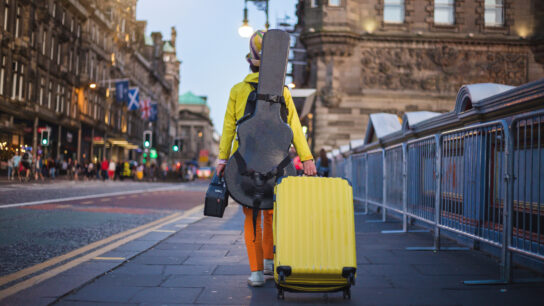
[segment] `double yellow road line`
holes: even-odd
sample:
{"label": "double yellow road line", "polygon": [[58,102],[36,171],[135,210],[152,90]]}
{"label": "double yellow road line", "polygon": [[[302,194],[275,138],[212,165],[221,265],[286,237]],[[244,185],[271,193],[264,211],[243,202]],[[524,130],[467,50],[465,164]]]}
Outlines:
{"label": "double yellow road line", "polygon": [[[203,205],[199,205],[183,213],[174,213],[168,216],[126,231],[92,243],[63,255],[53,258],[41,263],[2,277],[0,277],[0,286],[7,284],[49,268],[53,269],[48,270],[0,291],[0,300],[28,288],[40,283],[61,273],[82,263],[93,259],[118,247],[154,231],[164,231],[159,229],[166,225],[177,222],[190,216],[194,213],[202,209]],[[59,266],[52,268],[60,263],[64,263]]]}

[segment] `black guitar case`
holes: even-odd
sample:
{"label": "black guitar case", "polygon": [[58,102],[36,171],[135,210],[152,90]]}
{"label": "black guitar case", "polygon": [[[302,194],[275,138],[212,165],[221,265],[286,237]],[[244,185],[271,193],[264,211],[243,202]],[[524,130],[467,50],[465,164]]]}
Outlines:
{"label": "black guitar case", "polygon": [[225,181],[230,195],[236,202],[251,208],[255,208],[255,212],[260,209],[273,209],[274,187],[277,179],[283,176],[296,175],[296,171],[289,157],[288,151],[293,139],[293,134],[291,129],[280,117],[281,102],[285,103],[283,96],[284,85],[289,49],[289,36],[286,32],[279,30],[269,30],[264,34],[262,56],[258,83],[256,108],[253,115],[238,125],[237,132],[239,144],[238,149],[228,161],[225,171]]}

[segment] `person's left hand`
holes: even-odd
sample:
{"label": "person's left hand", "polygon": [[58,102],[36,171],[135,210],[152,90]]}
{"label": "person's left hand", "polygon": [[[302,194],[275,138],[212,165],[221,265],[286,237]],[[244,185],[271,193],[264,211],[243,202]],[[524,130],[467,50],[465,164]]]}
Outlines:
{"label": "person's left hand", "polygon": [[313,160],[308,160],[303,162],[303,166],[304,174],[308,176],[315,176],[317,173],[316,167]]}

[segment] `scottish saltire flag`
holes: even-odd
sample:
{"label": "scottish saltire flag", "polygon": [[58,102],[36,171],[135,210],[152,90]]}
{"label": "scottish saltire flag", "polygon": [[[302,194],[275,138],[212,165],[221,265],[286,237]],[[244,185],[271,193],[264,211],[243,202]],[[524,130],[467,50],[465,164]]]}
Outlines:
{"label": "scottish saltire flag", "polygon": [[150,114],[149,121],[157,121],[158,117],[158,103],[156,102],[151,102],[151,110]]}
{"label": "scottish saltire flag", "polygon": [[151,112],[151,101],[148,99],[142,101],[140,109],[141,109],[141,114],[142,119],[149,119]]}
{"label": "scottish saltire flag", "polygon": [[134,87],[134,88],[129,89],[128,96],[128,109],[131,110],[137,110],[139,107],[139,89],[138,87]]}
{"label": "scottish saltire flag", "polygon": [[128,102],[129,82],[128,80],[124,80],[122,81],[117,81],[115,85],[116,89],[116,101],[120,103],[122,102],[124,103]]}

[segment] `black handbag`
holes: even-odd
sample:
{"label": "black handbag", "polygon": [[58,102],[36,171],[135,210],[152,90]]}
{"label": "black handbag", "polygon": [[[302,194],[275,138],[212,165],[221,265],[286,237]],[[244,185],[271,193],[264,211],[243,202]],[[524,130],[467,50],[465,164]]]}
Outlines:
{"label": "black handbag", "polygon": [[214,174],[214,175],[206,193],[205,201],[204,214],[206,216],[217,217],[222,218],[226,207],[228,204],[228,199],[229,195],[227,189],[224,179]]}

